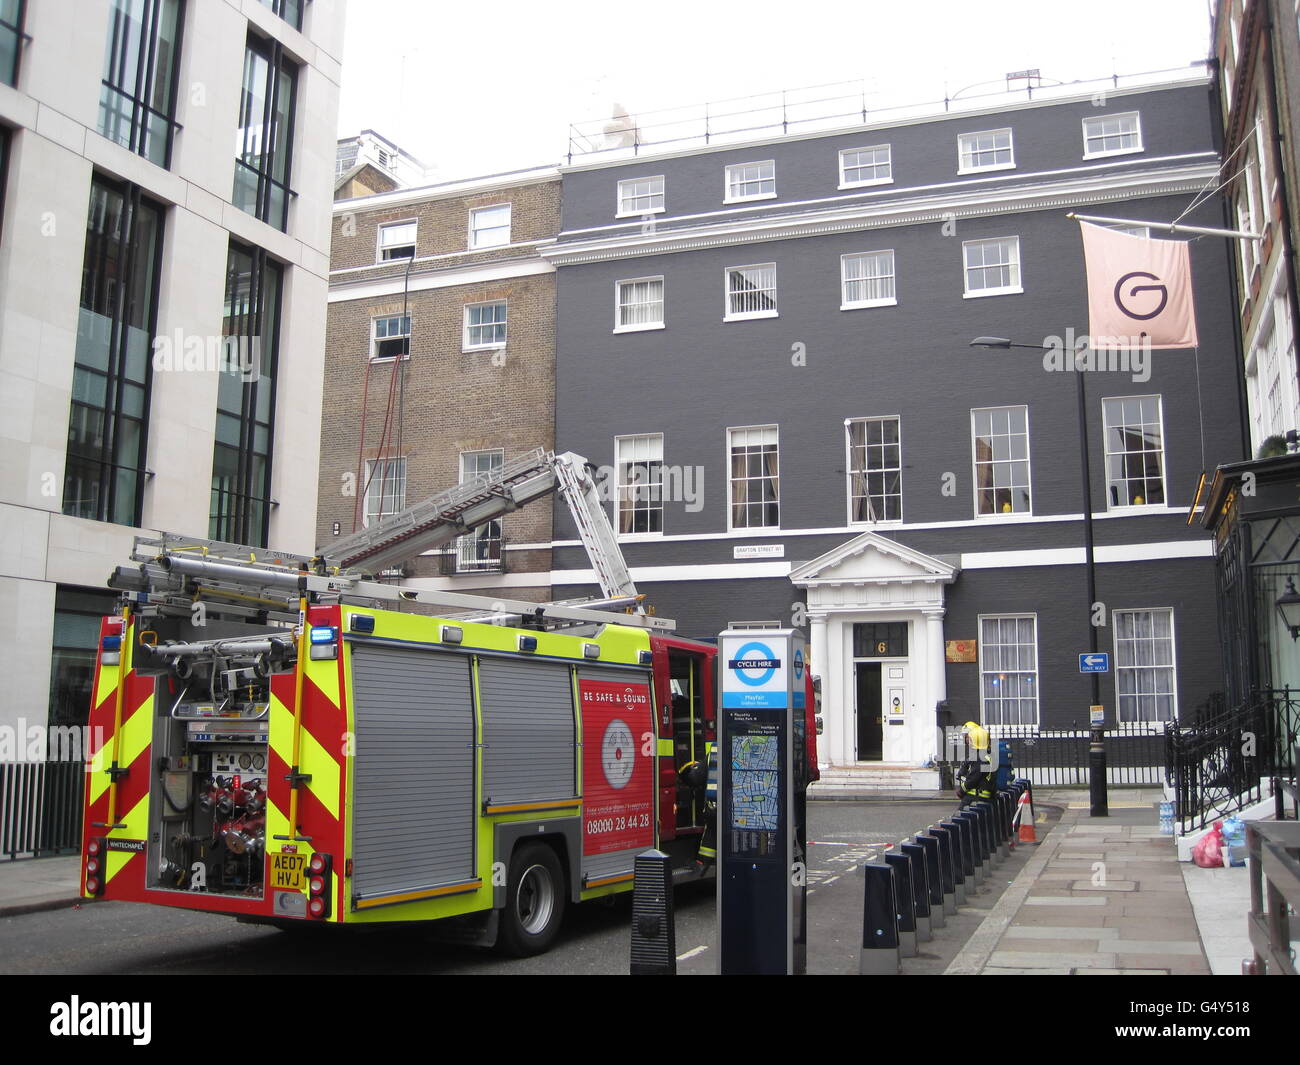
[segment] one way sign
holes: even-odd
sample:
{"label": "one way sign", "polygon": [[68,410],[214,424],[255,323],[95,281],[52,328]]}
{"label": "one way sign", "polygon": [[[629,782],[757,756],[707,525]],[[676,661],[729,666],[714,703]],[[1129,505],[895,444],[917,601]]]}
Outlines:
{"label": "one way sign", "polygon": [[1097,652],[1093,653],[1079,653],[1079,672],[1084,674],[1089,673],[1109,673],[1109,654],[1105,652]]}

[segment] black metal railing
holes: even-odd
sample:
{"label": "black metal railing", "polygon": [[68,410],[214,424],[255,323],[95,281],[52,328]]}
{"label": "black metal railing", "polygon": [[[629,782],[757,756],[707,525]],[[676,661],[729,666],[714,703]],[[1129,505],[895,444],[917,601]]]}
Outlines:
{"label": "black metal railing", "polygon": [[[1015,774],[1041,786],[1082,786],[1088,784],[1090,729],[1085,722],[1075,722],[1064,728],[1043,729],[1035,726],[1005,725],[990,727],[992,738],[1009,741]],[[1105,729],[1108,784],[1134,786],[1163,784],[1165,777],[1164,739],[1165,722],[1114,722]]]}
{"label": "black metal railing", "polygon": [[485,527],[460,537],[451,543],[440,558],[441,573],[445,575],[488,574],[498,574],[507,572],[506,539],[500,535],[493,535],[493,529]]}
{"label": "black metal railing", "polygon": [[78,761],[30,761],[0,763],[0,861],[78,852],[81,845],[82,808],[86,766]]}
{"label": "black metal railing", "polygon": [[[1088,782],[1090,729],[1083,721],[1057,727],[1045,727],[1029,724],[987,726],[993,743],[1004,739],[1009,743],[1015,774],[1041,786],[1086,786]],[[1165,738],[1166,722],[1117,722],[1106,726],[1107,784],[1131,786],[1158,786],[1166,781]],[[949,743],[948,760],[958,762],[970,760],[975,756],[963,731],[949,730],[956,743]]]}
{"label": "black metal railing", "polygon": [[1209,708],[1200,718],[1171,726],[1166,733],[1166,761],[1174,794],[1174,814],[1182,833],[1194,830],[1264,799],[1268,778],[1295,780],[1294,749],[1300,717],[1300,690],[1255,690],[1245,703],[1228,709]]}

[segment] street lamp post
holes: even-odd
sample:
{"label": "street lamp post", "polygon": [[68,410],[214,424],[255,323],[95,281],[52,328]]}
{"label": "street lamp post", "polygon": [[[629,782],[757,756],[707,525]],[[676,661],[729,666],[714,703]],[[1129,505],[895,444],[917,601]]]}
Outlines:
{"label": "street lamp post", "polygon": [[[1091,484],[1084,373],[1075,365],[1078,425],[1081,451],[1081,479],[1082,483],[1087,594],[1088,646],[1094,661],[1098,648],[1097,626],[1093,618],[1096,601],[1095,562]],[[1090,814],[1095,817],[1108,817],[1107,764],[1104,740],[1104,721],[1092,721],[1090,712],[1089,778]],[[1014,348],[1044,351],[1049,350],[1041,345],[1014,343],[1007,338],[979,337],[969,342],[972,347],[1008,350]],[[1091,708],[1101,707],[1100,675],[1094,671],[1090,675]]]}

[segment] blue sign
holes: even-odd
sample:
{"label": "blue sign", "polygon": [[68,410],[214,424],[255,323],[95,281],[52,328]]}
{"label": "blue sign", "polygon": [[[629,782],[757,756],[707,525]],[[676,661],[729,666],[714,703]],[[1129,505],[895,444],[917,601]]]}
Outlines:
{"label": "blue sign", "polygon": [[796,680],[801,680],[803,675],[804,659],[803,654],[801,649],[797,649],[794,658],[794,670]]}
{"label": "blue sign", "polygon": [[1079,653],[1079,670],[1080,674],[1095,673],[1109,673],[1109,653],[1105,652]]}

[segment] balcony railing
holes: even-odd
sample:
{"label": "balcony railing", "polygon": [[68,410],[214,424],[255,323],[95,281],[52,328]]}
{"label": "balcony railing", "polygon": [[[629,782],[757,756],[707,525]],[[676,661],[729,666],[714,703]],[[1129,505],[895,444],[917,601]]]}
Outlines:
{"label": "balcony railing", "polygon": [[458,538],[449,550],[441,556],[441,572],[445,575],[482,574],[497,574],[506,572],[506,539],[494,530],[485,528]]}

